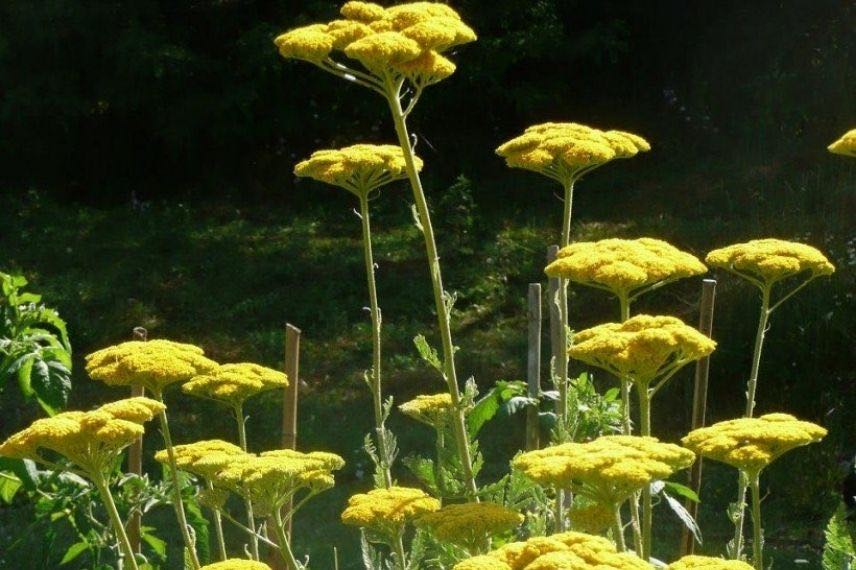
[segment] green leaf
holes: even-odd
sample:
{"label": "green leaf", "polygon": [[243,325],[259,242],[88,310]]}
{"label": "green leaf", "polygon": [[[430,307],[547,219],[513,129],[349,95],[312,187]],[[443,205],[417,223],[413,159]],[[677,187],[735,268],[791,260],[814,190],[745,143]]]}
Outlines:
{"label": "green leaf", "polygon": [[442,363],[436,350],[432,347],[430,345],[424,335],[419,334],[413,340],[414,344],[421,358],[427,363],[438,371],[442,376],[444,373]]}
{"label": "green leaf", "polygon": [[81,541],[74,544],[68,548],[59,564],[64,565],[76,559],[83,553],[90,549],[89,543]]}
{"label": "green leaf", "polygon": [[18,491],[23,485],[20,479],[13,473],[4,471],[0,471],[0,499],[7,504],[11,503]]}
{"label": "green leaf", "polygon": [[470,434],[473,438],[479,432],[486,422],[494,417],[504,403],[517,396],[526,396],[526,384],[519,381],[504,381],[500,380],[480,399],[476,403],[467,415],[467,427]]}
{"label": "green leaf", "polygon": [[692,516],[678,500],[666,493],[662,493],[662,495],[666,500],[668,505],[671,509],[691,533],[698,544],[702,544],[702,540],[701,531],[696,521]]}
{"label": "green leaf", "polygon": [[684,497],[696,503],[700,503],[700,498],[694,490],[682,484],[670,481],[665,481],[664,484],[665,488],[677,495]]}
{"label": "green leaf", "polygon": [[853,568],[856,563],[856,548],[854,548],[854,535],[856,535],[856,529],[853,524],[848,522],[846,516],[846,510],[843,503],[841,503],[827,525],[824,532],[826,540],[822,557],[822,570],[841,570]]}
{"label": "green leaf", "polygon": [[165,558],[167,550],[167,543],[163,540],[151,533],[152,527],[143,527],[141,535],[141,539],[161,558]]}

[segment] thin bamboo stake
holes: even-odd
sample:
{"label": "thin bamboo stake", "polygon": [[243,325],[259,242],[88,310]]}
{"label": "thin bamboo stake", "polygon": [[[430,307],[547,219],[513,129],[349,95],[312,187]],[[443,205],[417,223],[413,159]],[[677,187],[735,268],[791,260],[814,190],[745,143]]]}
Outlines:
{"label": "thin bamboo stake", "polygon": [[[140,512],[134,512],[128,521],[127,530],[128,538],[132,549],[135,554],[141,552],[141,522],[142,516]],[[128,452],[128,472],[142,477],[142,466],[143,440],[141,436],[133,443]],[[135,327],[133,330],[133,340],[146,342],[147,338],[147,330],[142,327]],[[145,395],[145,389],[141,386],[131,386],[131,397],[141,397]]]}
{"label": "thin bamboo stake", "polygon": [[[710,357],[708,356],[696,361],[691,429],[695,430],[705,425]],[[703,279],[702,284],[702,290],[700,304],[699,331],[709,337],[712,336],[713,317],[714,313],[716,279]],[[699,457],[690,470],[689,486],[698,496],[700,492],[702,475],[702,458]],[[688,528],[684,527],[682,532],[681,547],[682,556],[693,554],[695,549],[695,540]],[[698,515],[698,503],[689,499],[685,499],[685,507],[694,520]]]}
{"label": "thin bamboo stake", "polygon": [[[542,312],[541,283],[530,283],[528,291],[528,351],[527,374],[528,396],[536,400],[540,397],[541,357],[541,334]],[[539,412],[537,405],[527,407],[526,424],[526,450],[538,449],[540,445]]]}

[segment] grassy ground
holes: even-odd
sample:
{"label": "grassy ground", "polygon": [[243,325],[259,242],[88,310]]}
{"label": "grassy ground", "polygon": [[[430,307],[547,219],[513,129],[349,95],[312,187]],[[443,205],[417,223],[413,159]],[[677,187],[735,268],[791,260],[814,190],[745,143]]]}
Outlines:
{"label": "grassy ground", "polygon": [[[196,342],[218,361],[249,360],[280,367],[285,321],[303,328],[300,446],[304,449],[329,449],[349,460],[337,486],[296,521],[297,550],[310,554],[317,568],[329,568],[333,544],[339,547],[341,569],[359,568],[356,534],[335,522],[348,494],[369,487],[368,466],[359,448],[371,421],[361,374],[369,364],[370,343],[358,225],[346,196],[325,197],[322,205],[207,203],[155,203],[104,208],[56,203],[38,191],[0,196],[0,270],[22,270],[38,291],[67,318],[78,358],[71,407],[84,407],[124,395],[86,379],[79,361],[88,351],[129,338],[132,327],[145,326],[152,336]],[[765,353],[759,394],[761,411],[787,410],[831,427],[826,442],[783,459],[766,477],[768,542],[781,569],[805,557],[814,568],[822,523],[835,499],[839,463],[853,447],[855,397],[852,371],[853,273],[856,243],[849,217],[853,194],[853,167],[830,163],[822,168],[757,171],[747,167],[739,179],[711,177],[702,164],[694,175],[675,172],[666,181],[630,186],[623,177],[608,183],[594,177],[583,185],[574,239],[648,235],[665,238],[701,256],[712,247],[760,236],[800,239],[824,249],[840,270],[830,279],[814,284],[776,313]],[[546,187],[528,177],[510,177],[514,192],[491,180],[461,181],[433,195],[448,286],[460,293],[454,319],[462,377],[473,375],[482,387],[500,379],[521,379],[525,369],[525,291],[528,282],[541,280],[545,247],[554,241],[561,211]],[[384,317],[387,390],[400,403],[419,393],[443,390],[439,380],[418,360],[410,339],[421,331],[433,338],[434,326],[421,238],[409,219],[405,193],[393,190],[376,203],[378,277]],[[720,344],[712,363],[710,418],[716,421],[739,413],[755,326],[757,298],[747,286],[721,275],[714,332]],[[233,437],[229,418],[210,405],[175,394],[169,397],[177,442],[204,437]],[[711,466],[703,496],[702,519],[708,529],[704,551],[719,553],[729,531],[722,512],[733,493],[733,474]],[[688,423],[691,372],[685,371],[664,394],[655,413],[654,431],[666,439],[678,438]],[[693,280],[664,289],[639,303],[638,312],[668,312],[695,323],[699,283]],[[501,473],[522,438],[520,417],[497,420],[485,445],[488,477]],[[260,399],[250,410],[250,446],[257,451],[278,445],[279,402],[273,397]],[[610,301],[595,291],[571,289],[572,324],[581,329],[617,315]],[[8,389],[0,402],[1,436],[30,421],[37,410],[18,404]],[[427,449],[430,435],[399,416],[391,421],[405,455]],[[7,537],[25,506],[0,510],[0,532]],[[677,526],[658,523],[658,540],[665,546],[676,542]],[[35,540],[20,552],[30,557],[41,544]]]}

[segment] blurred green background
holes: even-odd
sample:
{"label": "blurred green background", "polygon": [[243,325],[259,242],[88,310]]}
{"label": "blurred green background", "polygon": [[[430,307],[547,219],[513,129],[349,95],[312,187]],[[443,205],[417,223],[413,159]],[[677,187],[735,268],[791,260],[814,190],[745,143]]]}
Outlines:
{"label": "blurred green background", "polygon": [[[297,548],[322,568],[331,567],[331,545],[338,544],[343,568],[357,568],[356,534],[336,523],[347,494],[371,485],[361,442],[372,421],[361,373],[369,366],[370,338],[358,221],[349,194],[292,176],[293,164],[319,147],[395,140],[383,101],[305,64],[280,60],[270,40],[285,28],[334,18],[338,3],[320,1],[210,0],[122,0],[98,2],[4,1],[0,12],[0,271],[21,271],[69,323],[77,363],[71,407],[85,407],[124,395],[86,379],[80,360],[85,353],[129,338],[134,326],[145,326],[152,336],[198,343],[218,361],[252,360],[280,367],[285,321],[303,329],[301,448],[334,450],[350,461],[336,489],[296,523]],[[486,387],[498,379],[522,379],[525,368],[525,299],[527,283],[541,280],[546,247],[557,240],[562,207],[549,180],[505,168],[492,149],[530,124],[554,119],[637,132],[652,142],[652,152],[602,168],[578,184],[573,239],[649,236],[663,238],[701,256],[711,248],[761,236],[800,240],[824,250],[839,271],[813,284],[776,312],[765,348],[759,392],[759,411],[788,411],[829,427],[826,441],[782,460],[766,476],[767,539],[779,567],[816,567],[822,526],[835,504],[844,464],[856,449],[856,391],[853,368],[856,161],[827,153],[826,146],[856,124],[856,6],[850,0],[585,2],[572,0],[462,0],[453,4],[481,37],[455,54],[457,74],[427,91],[410,121],[425,172],[448,287],[460,293],[454,321],[461,373]],[[387,390],[400,403],[418,393],[442,390],[442,384],[418,359],[410,339],[421,331],[433,339],[435,323],[421,237],[412,223],[407,185],[398,183],[373,202],[379,286],[384,319]],[[751,287],[722,274],[718,287],[709,417],[717,421],[740,413],[757,317],[758,297]],[[170,400],[177,441],[231,436],[232,424],[217,408],[175,394]],[[706,551],[718,554],[729,530],[723,511],[736,486],[732,472],[710,466],[701,509]],[[678,438],[690,422],[691,371],[686,369],[660,398],[653,430],[666,439]],[[522,417],[500,418],[487,434],[485,480],[500,475],[522,438]],[[688,280],[644,298],[635,310],[671,313],[695,324],[700,280]],[[617,316],[614,303],[596,291],[571,288],[571,326],[581,329]],[[268,396],[250,410],[250,447],[260,450],[278,445],[279,402]],[[2,559],[8,569],[33,560],[50,569],[64,550],[60,531],[53,546],[35,536],[23,538]],[[40,413],[7,388],[0,398],[0,437],[25,425]],[[405,455],[430,448],[430,433],[397,416],[391,421]],[[16,537],[28,506],[0,507],[0,542]],[[677,542],[678,526],[663,524],[658,538],[664,546]],[[158,521],[169,535],[170,518]]]}

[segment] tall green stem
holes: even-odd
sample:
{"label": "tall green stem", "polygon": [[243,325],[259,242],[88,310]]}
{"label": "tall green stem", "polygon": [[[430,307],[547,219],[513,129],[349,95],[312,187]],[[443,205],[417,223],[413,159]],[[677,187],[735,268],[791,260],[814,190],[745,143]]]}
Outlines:
{"label": "tall green stem", "polygon": [[403,152],[408,177],[411,184],[415,204],[424,239],[430,272],[440,335],[442,342],[444,375],[455,412],[455,416],[452,425],[468,495],[471,500],[478,501],[478,490],[475,479],[464,412],[462,408],[454,357],[455,347],[452,340],[450,316],[445,297],[440,262],[428,205],[419,175],[415,165],[414,154],[400,98],[401,81],[387,78],[385,88],[398,140]]}
{"label": "tall green stem", "polygon": [[[758,326],[756,334],[749,380],[747,383],[745,417],[749,418],[753,417],[762,350],[771,312],[770,307],[770,287],[763,287],[762,292],[762,300]],[[741,473],[739,477],[735,519],[734,517],[735,531],[732,543],[732,558],[741,559],[743,548],[743,540],[745,521],[746,495],[749,482],[746,476]]]}
{"label": "tall green stem", "polygon": [[289,537],[286,536],[280,508],[274,508],[273,513],[275,528],[280,553],[289,570],[299,570],[300,566],[295,557],[291,548]]}
{"label": "tall green stem", "polygon": [[[622,435],[631,435],[632,429],[630,398],[632,383],[629,379],[619,377],[621,392],[622,410]],[[629,502],[629,506],[631,518],[631,527],[633,532],[634,546],[637,553],[641,555],[643,550],[643,544],[639,505],[640,493],[634,493]],[[630,307],[631,303],[628,294],[618,294],[620,313],[620,322],[626,322],[630,317]]]}
{"label": "tall green stem", "polygon": [[[186,516],[182,499],[175,454],[166,413],[162,410],[159,414],[159,419],[164,441],[167,451],[172,481],[172,489],[173,501],[179,527],[187,551],[194,570],[201,568],[195,546],[195,542],[191,536]],[[162,394],[157,394],[158,399],[163,404],[163,399]]]}
{"label": "tall green stem", "polygon": [[97,488],[106,509],[112,525],[123,556],[131,570],[138,570],[134,552],[110,490],[109,485],[105,479],[103,473],[92,473],[91,477]]}
{"label": "tall green stem", "polygon": [[[245,502],[247,515],[248,527],[251,531],[251,551],[254,560],[260,560],[259,545],[258,536],[256,530],[254,513],[252,503],[248,498]],[[235,406],[234,411],[238,427],[239,445],[246,454],[248,451],[248,447],[245,420],[243,412],[242,403]]]}
{"label": "tall green stem", "polygon": [[755,474],[750,480],[752,503],[753,535],[753,564],[756,570],[764,570],[763,557],[763,534],[760,503],[760,486],[759,484],[760,474]]}
{"label": "tall green stem", "polygon": [[621,503],[615,505],[613,509],[614,514],[613,529],[614,540],[619,551],[622,552],[626,551],[626,545],[624,537],[624,527],[621,515]]}
{"label": "tall green stem", "polygon": [[393,542],[393,548],[394,548],[397,561],[397,570],[407,570],[405,550],[403,544],[403,527],[397,534]]}
{"label": "tall green stem", "polygon": [[[641,558],[647,561],[650,559],[652,542],[652,501],[650,485],[647,485],[642,488],[642,522],[641,526],[642,540],[642,551]],[[639,396],[640,418],[640,432],[642,436],[651,436],[651,396],[647,385],[637,385],[637,391]]]}
{"label": "tall green stem", "polygon": [[[220,560],[222,561],[227,559],[227,554],[223,530],[222,519],[219,508],[212,508],[215,533],[217,541]],[[209,491],[213,491],[214,487],[211,481],[206,480],[206,484]]]}
{"label": "tall green stem", "polygon": [[381,332],[382,320],[381,311],[378,303],[372,245],[370,217],[367,192],[360,196],[360,211],[362,226],[363,245],[367,284],[369,293],[372,331],[373,363],[371,377],[371,387],[375,420],[375,430],[377,439],[379,467],[382,471],[385,488],[392,487],[392,480],[389,462],[389,453],[386,432],[382,397],[381,352]]}

